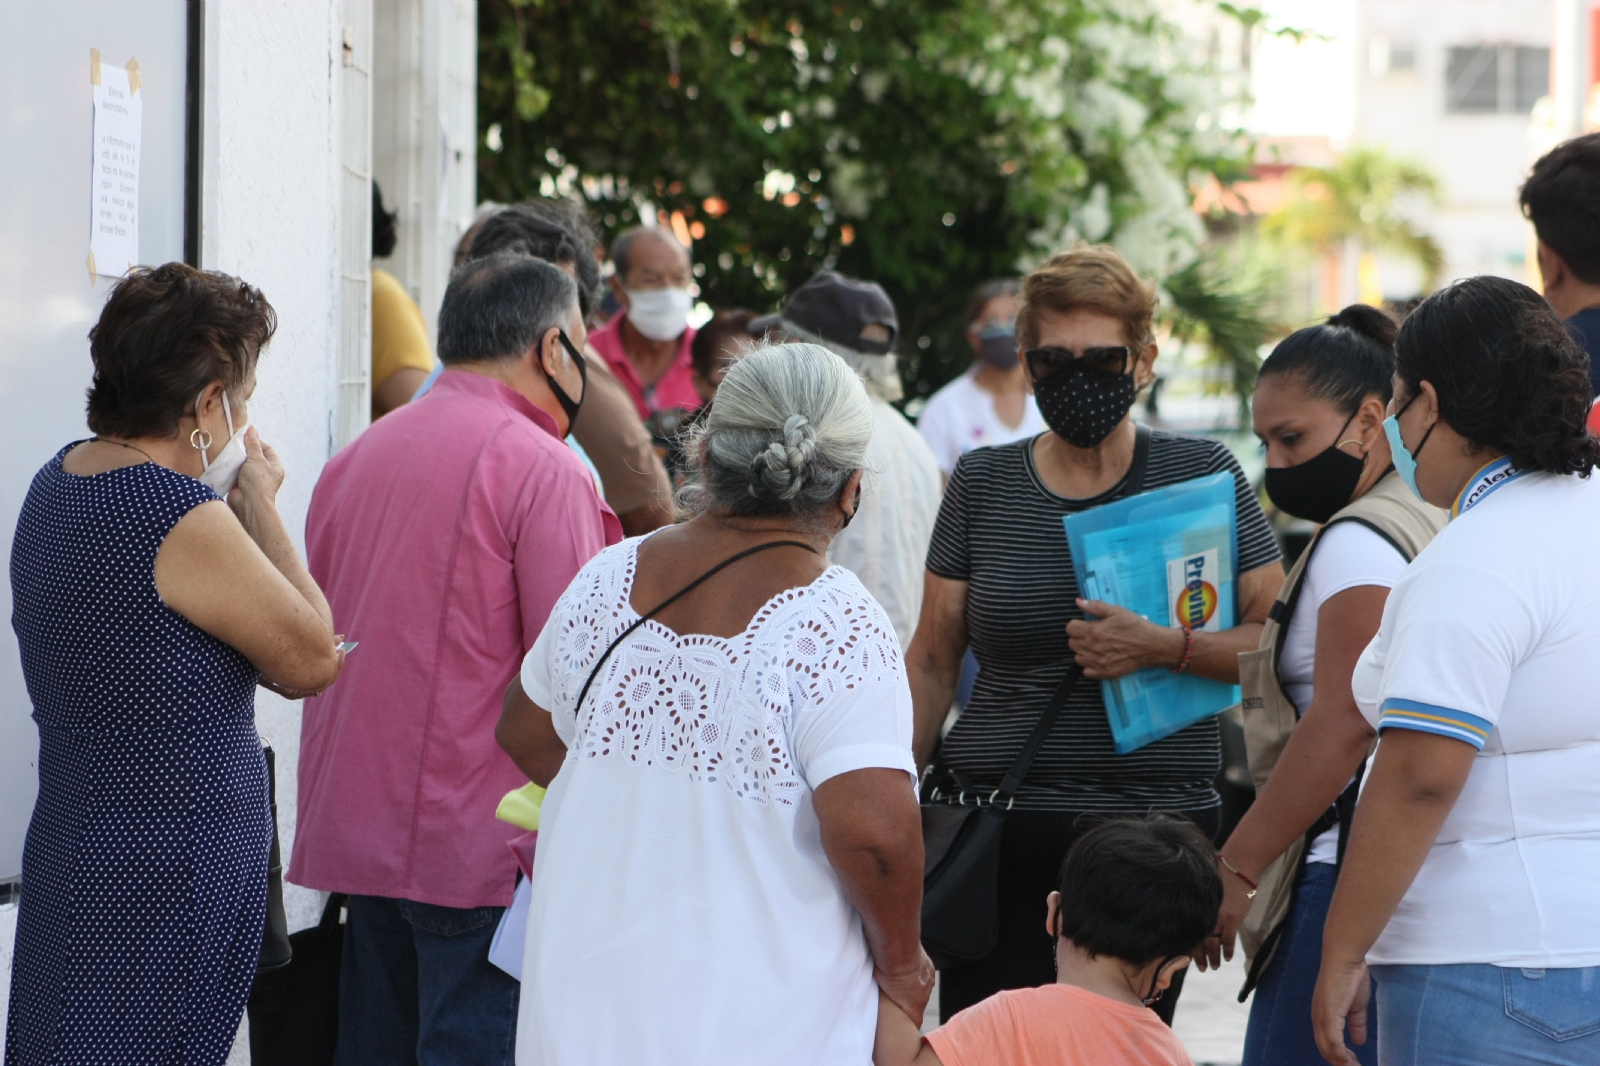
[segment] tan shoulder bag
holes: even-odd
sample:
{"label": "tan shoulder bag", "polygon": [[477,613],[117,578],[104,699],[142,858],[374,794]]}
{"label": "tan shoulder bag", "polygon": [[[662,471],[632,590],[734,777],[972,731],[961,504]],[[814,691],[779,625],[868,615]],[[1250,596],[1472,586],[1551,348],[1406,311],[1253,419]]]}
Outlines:
{"label": "tan shoulder bag", "polygon": [[[1339,522],[1360,522],[1387,540],[1409,563],[1444,525],[1448,514],[1417,499],[1391,469],[1370,491],[1335,514],[1313,537],[1290,572],[1264,626],[1258,650],[1239,654],[1243,721],[1249,768],[1258,792],[1265,785],[1302,713],[1283,689],[1276,671],[1308,563],[1323,531]],[[1251,909],[1238,935],[1248,962],[1246,983],[1238,998],[1243,1002],[1269,964],[1292,907],[1294,887],[1302,871],[1308,843],[1336,823],[1346,832],[1356,793],[1353,785],[1315,825],[1262,871]]]}

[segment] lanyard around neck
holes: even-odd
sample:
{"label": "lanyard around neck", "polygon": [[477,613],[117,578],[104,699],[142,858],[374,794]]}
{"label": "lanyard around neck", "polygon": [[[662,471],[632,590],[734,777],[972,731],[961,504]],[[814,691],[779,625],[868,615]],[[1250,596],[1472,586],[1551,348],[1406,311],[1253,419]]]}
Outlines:
{"label": "lanyard around neck", "polygon": [[1477,472],[1458,496],[1451,509],[1451,518],[1459,517],[1507,484],[1525,475],[1527,471],[1514,469],[1509,457],[1501,457],[1489,463]]}

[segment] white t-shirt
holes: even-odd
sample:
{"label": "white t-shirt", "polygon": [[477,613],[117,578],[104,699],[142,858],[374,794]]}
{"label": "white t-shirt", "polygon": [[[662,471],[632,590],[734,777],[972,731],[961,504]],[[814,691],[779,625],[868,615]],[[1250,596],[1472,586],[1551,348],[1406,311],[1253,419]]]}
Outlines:
{"label": "white t-shirt", "polygon": [[1367,960],[1379,964],[1483,964],[1531,968],[1600,966],[1600,669],[1600,566],[1595,565],[1592,531],[1600,527],[1600,475],[1584,478],[1535,473],[1507,480],[1502,463],[1490,467],[1462,494],[1467,508],[1436,537],[1392,588],[1378,633],[1357,664],[1352,683],[1361,712],[1379,729],[1412,728],[1464,741],[1480,749],[1466,783],[1420,871]]}
{"label": "white t-shirt", "polygon": [[888,403],[872,401],[873,433],[868,452],[860,507],[849,526],[837,536],[827,552],[831,561],[853,572],[888,617],[903,649],[909,646],[919,618],[925,579],[925,559],[941,500],[940,472],[926,444],[906,419]]}
{"label": "white t-shirt", "polygon": [[[1340,593],[1363,585],[1391,588],[1407,566],[1406,560],[1389,541],[1365,525],[1350,520],[1329,526],[1320,535],[1302,580],[1300,595],[1284,639],[1278,672],[1280,683],[1302,714],[1308,709],[1314,696],[1313,680],[1319,611],[1327,600]],[[1339,828],[1335,826],[1316,837],[1307,855],[1307,862],[1336,863]]]}
{"label": "white t-shirt", "polygon": [[849,572],[833,565],[811,585],[774,595],[738,637],[681,636],[652,621],[635,630],[607,659],[577,717],[576,698],[600,654],[637,615],[629,604],[639,539],[607,548],[582,569],[556,605],[521,670],[521,684],[534,703],[548,710],[569,752],[545,799],[533,873],[516,1047],[517,1065],[785,1062],[869,1066],[876,1026],[877,992],[862,926],[822,848],[812,790],[833,776],[872,766],[904,770],[913,789],[912,704],[899,646],[882,611]]}
{"label": "white t-shirt", "polygon": [[950,382],[931,397],[918,418],[917,428],[928,444],[941,471],[947,476],[952,473],[961,455],[975,448],[999,445],[1035,436],[1047,429],[1033,396],[1026,395],[1023,419],[1016,428],[1005,425],[996,411],[993,395],[975,383],[973,369]]}

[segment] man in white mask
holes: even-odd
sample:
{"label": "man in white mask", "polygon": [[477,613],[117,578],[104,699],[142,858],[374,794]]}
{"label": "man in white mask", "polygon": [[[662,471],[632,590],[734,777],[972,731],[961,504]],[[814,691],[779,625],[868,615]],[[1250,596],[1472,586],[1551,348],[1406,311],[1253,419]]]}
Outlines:
{"label": "man in white mask", "polygon": [[693,305],[691,260],[688,250],[665,228],[635,227],[620,234],[609,249],[615,270],[610,286],[623,310],[604,327],[590,334],[590,342],[633,398],[640,418],[653,427],[670,430],[682,413],[697,409],[702,402],[693,385],[691,347],[695,331],[686,321]]}

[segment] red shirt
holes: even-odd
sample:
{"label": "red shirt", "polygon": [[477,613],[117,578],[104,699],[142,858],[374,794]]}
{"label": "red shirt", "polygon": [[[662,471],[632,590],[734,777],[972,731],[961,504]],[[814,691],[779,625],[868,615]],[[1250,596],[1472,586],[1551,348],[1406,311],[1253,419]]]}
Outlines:
{"label": "red shirt", "polygon": [[493,818],[499,799],[528,780],[493,740],[504,691],[543,627],[553,605],[585,562],[622,536],[619,522],[598,496],[589,471],[557,435],[555,421],[514,390],[492,378],[448,369],[424,398],[386,415],[328,462],[315,489],[307,522],[307,564],[330,602],[337,630],[358,643],[336,684],[304,705],[299,762],[298,817],[289,880],[307,887],[463,908],[510,904],[517,865],[505,843],[522,831]]}
{"label": "red shirt", "polygon": [[589,344],[603,356],[614,375],[624,386],[632,397],[641,421],[647,421],[654,412],[671,409],[694,410],[702,406],[701,398],[693,386],[691,344],[697,330],[689,326],[679,339],[679,349],[672,365],[652,389],[646,390],[625,351],[620,330],[627,312],[619,312],[607,325],[589,334]]}

